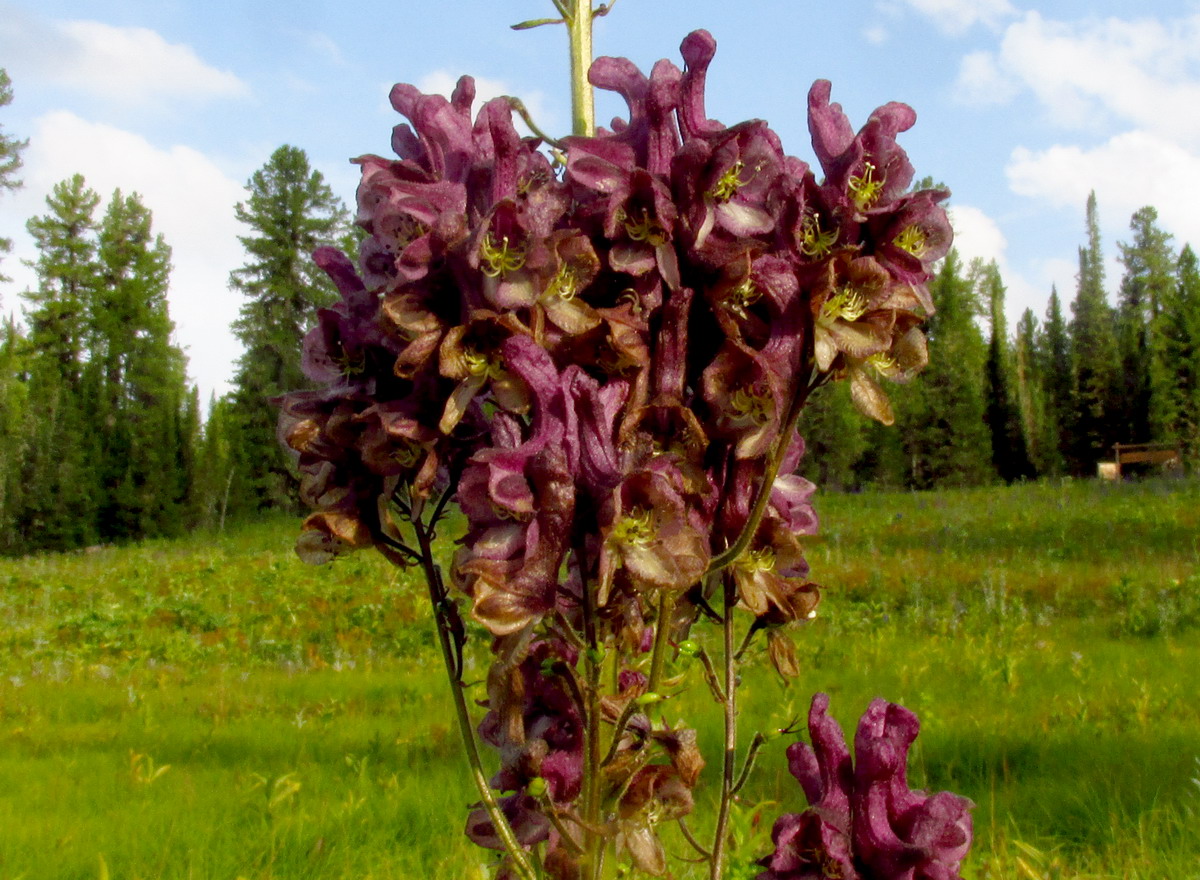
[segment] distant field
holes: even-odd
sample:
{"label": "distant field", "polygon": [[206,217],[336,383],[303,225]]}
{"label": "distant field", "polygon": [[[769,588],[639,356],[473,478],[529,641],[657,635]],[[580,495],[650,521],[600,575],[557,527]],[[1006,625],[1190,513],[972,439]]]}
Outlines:
{"label": "distant field", "polygon": [[[227,533],[88,553],[0,561],[0,880],[230,880],[482,878],[484,857],[461,837],[465,806],[475,799],[464,771],[419,581],[364,553],[324,569],[306,568],[290,552],[295,523],[275,520]],[[744,735],[803,715],[812,692],[825,689],[847,730],[875,694],[914,708],[924,723],[911,768],[916,783],[974,799],[977,843],[964,872],[968,878],[1200,878],[1200,482],[1172,481],[1112,486],[1088,483],[949,492],[821,497],[822,535],[810,548],[813,577],[827,588],[819,619],[795,634],[804,671],[788,688],[759,664],[744,675]],[[803,808],[803,796],[784,769],[782,740],[765,748],[735,823],[743,862],[763,852],[772,814]],[[710,763],[700,789],[713,789],[720,721],[711,699],[698,687],[663,710],[698,727]]]}

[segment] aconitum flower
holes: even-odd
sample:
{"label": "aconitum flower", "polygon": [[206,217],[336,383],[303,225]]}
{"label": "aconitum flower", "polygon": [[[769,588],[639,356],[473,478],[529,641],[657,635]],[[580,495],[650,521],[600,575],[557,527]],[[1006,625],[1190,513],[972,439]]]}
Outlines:
{"label": "aconitum flower", "polygon": [[[305,339],[304,369],[317,388],[281,397],[279,437],[295,456],[303,500],[314,508],[296,548],[311,563],[373,545],[399,565],[422,559],[433,574],[439,626],[460,601],[494,639],[483,740],[500,752],[500,771],[492,781],[520,846],[545,843],[545,869],[557,880],[575,876],[578,842],[603,827],[638,868],[656,875],[666,867],[655,823],[688,813],[702,760],[690,730],[669,728],[632,708],[701,611],[721,611],[710,568],[724,568],[726,602],[755,617],[750,632],[765,631],[770,659],[785,676],[798,666],[786,627],[815,615],[821,589],[809,580],[804,539],[816,531],[812,484],[796,474],[804,447],[794,427],[810,394],[829,380],[848,380],[859,409],[885,423],[892,414],[879,378],[905,382],[927,361],[922,322],[934,310],[925,285],[952,238],[939,191],[908,191],[914,172],[896,138],[916,120],[910,107],[886,103],[856,132],[822,80],[810,92],[807,112],[822,181],[759,119],[727,125],[706,116],[704,89],[716,42],[700,30],[682,42],[683,69],[664,59],[647,76],[625,58],[599,58],[589,81],[624,98],[629,114],[593,136],[567,136],[550,150],[516,132],[509,98],[474,107],[475,83],[464,76],[449,99],[402,84],[392,89],[391,104],[406,119],[392,131],[394,157],[362,156],[356,222],[366,232],[355,259],[324,248],[316,257],[342,294]],[[901,794],[891,764],[872,763],[868,782],[844,776],[832,723],[814,703],[814,755],[798,747],[792,764],[814,808],[779,821],[770,876],[797,878],[838,870],[844,880],[930,852],[929,865],[952,863],[958,800]],[[593,790],[582,783],[585,707],[594,696],[624,729]],[[451,502],[466,520],[445,581],[428,558],[428,540]],[[486,848],[502,845],[491,815],[477,809],[468,823],[468,836]],[[582,678],[581,656],[619,671],[615,694]],[[885,712],[876,739],[887,740],[904,722]],[[601,793],[583,811],[581,790]]]}
{"label": "aconitum flower", "polygon": [[908,750],[917,735],[920,723],[911,711],[881,699],[874,700],[860,720],[855,739],[855,757],[852,763],[840,725],[827,715],[829,697],[821,692],[813,696],[808,722],[812,745],[799,742],[787,748],[789,769],[800,784],[811,807],[802,813],[780,816],[771,832],[775,851],[758,863],[767,869],[757,880],[955,880],[972,840],[971,801],[946,791],[932,795],[908,789],[906,774]]}

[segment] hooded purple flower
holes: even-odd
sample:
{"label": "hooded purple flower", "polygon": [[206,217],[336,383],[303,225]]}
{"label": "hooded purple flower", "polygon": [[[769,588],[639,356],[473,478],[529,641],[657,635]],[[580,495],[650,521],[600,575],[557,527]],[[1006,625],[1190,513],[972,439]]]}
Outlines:
{"label": "hooded purple flower", "polygon": [[776,850],[758,863],[767,869],[757,880],[859,880],[958,880],[958,872],[972,839],[971,801],[948,792],[933,795],[909,790],[906,779],[907,753],[920,728],[915,715],[904,707],[876,698],[861,719],[855,739],[855,763],[853,767],[840,726],[827,715],[829,696],[819,693],[813,696],[808,722],[812,745],[797,743],[788,748],[789,768],[800,784],[811,807],[803,813],[783,815],[775,824],[772,835]]}

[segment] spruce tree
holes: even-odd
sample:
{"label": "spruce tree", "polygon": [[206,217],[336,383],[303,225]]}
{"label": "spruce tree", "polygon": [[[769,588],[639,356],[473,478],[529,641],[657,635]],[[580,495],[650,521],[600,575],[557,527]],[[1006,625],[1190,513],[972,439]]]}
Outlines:
{"label": "spruce tree", "polygon": [[1006,291],[997,264],[992,260],[980,273],[977,280],[980,288],[980,297],[988,303],[990,331],[986,367],[986,416],[990,436],[992,464],[1000,478],[1009,483],[1033,475],[1019,413],[1010,381],[1010,375],[1013,371],[1008,343],[1004,303]]}
{"label": "spruce tree", "polygon": [[1050,429],[1046,411],[1045,379],[1039,354],[1040,339],[1042,332],[1031,309],[1025,309],[1018,323],[1013,349],[1014,386],[1016,394],[1016,405],[1033,475],[1038,476],[1056,473],[1057,445],[1057,434]]}
{"label": "spruce tree", "polygon": [[214,397],[210,399],[208,411],[197,449],[197,476],[194,491],[198,521],[203,527],[223,530],[234,480],[236,461],[232,423],[234,417],[232,396]]}
{"label": "spruce tree", "polygon": [[1097,462],[1110,455],[1114,443],[1134,441],[1120,420],[1121,404],[1120,363],[1115,328],[1114,312],[1107,299],[1095,193],[1088,197],[1086,217],[1088,245],[1079,249],[1079,266],[1077,294],[1072,307],[1073,315],[1071,331],[1075,405],[1069,431],[1073,441],[1072,468],[1080,475],[1095,474]]}
{"label": "spruce tree", "polygon": [[1194,469],[1200,460],[1200,262],[1190,245],[1185,245],[1176,264],[1176,280],[1160,301],[1160,311],[1152,326],[1151,382],[1154,396],[1152,413],[1156,439],[1181,446],[1190,466]]}
{"label": "spruce tree", "polygon": [[187,401],[186,361],[182,350],[172,342],[173,323],[169,316],[167,297],[171,251],[161,236],[153,233],[151,213],[136,194],[125,197],[119,190],[113,195],[98,232],[98,281],[90,312],[90,356],[99,367],[101,387],[96,416],[105,426],[100,462],[104,491],[100,530],[105,539],[116,540],[173,533],[181,528],[186,488],[183,468],[183,411]]}
{"label": "spruce tree", "polygon": [[[18,188],[22,184],[16,175],[22,164],[20,153],[28,141],[20,141],[5,134],[0,125],[0,191]],[[0,68],[0,108],[9,105],[13,98],[11,81],[5,69]],[[12,244],[11,240],[0,237],[0,256],[10,251]],[[11,281],[0,271],[0,281]]]}
{"label": "spruce tree", "polygon": [[231,273],[230,284],[247,298],[232,329],[245,347],[235,375],[234,412],[238,474],[235,483],[235,506],[243,512],[294,503],[295,480],[275,438],[276,412],[270,398],[308,385],[300,368],[302,339],[318,307],[332,303],[337,293],[329,280],[313,263],[309,255],[319,246],[336,243],[346,238],[349,222],[348,212],[318,172],[311,169],[304,150],[284,145],[247,182],[248,199],[236,206],[236,217],[250,229],[241,239],[249,260]]}
{"label": "spruce tree", "polygon": [[1121,352],[1124,395],[1123,420],[1129,427],[1130,435],[1141,440],[1168,440],[1177,416],[1170,389],[1174,384],[1172,357],[1160,320],[1165,302],[1171,297],[1176,286],[1176,257],[1170,245],[1172,236],[1158,227],[1156,210],[1148,205],[1140,209],[1131,217],[1132,243],[1118,245],[1125,270],[1120,289],[1118,335]]}
{"label": "spruce tree", "polygon": [[979,485],[994,480],[995,472],[991,464],[990,438],[986,421],[985,374],[987,347],[975,319],[980,313],[978,297],[969,277],[965,277],[957,251],[951,250],[929,287],[938,311],[928,319],[929,366],[897,402],[897,434],[903,435],[908,461],[909,485],[918,488]]}
{"label": "spruce tree", "polygon": [[39,251],[33,266],[38,278],[37,289],[25,292],[29,355],[26,367],[29,399],[38,403],[29,407],[20,430],[22,502],[12,517],[18,550],[65,549],[93,543],[98,539],[97,513],[101,500],[101,476],[98,466],[101,427],[95,408],[100,383],[96,363],[86,358],[90,337],[89,311],[98,279],[94,213],[100,197],[86,185],[80,174],[56,185],[46,201],[49,212],[26,223]]}
{"label": "spruce tree", "polygon": [[800,431],[806,442],[806,454],[802,462],[803,473],[823,488],[836,491],[857,488],[860,483],[855,468],[867,447],[867,428],[864,418],[854,405],[850,397],[849,382],[837,382],[825,385],[814,394],[804,413]]}
{"label": "spruce tree", "polygon": [[22,431],[28,412],[28,378],[26,366],[26,350],[24,336],[14,317],[10,316],[0,326],[0,554],[11,554],[17,551],[18,543],[15,518],[20,508],[24,494],[21,479],[21,465],[25,456]]}
{"label": "spruce tree", "polygon": [[56,184],[47,199],[48,214],[28,220],[27,227],[38,249],[38,256],[33,266],[38,276],[38,288],[23,295],[31,307],[26,313],[30,342],[35,351],[57,362],[61,376],[73,388],[81,381],[84,353],[89,343],[88,332],[91,301],[97,282],[95,211],[100,201],[99,195],[87,187],[82,175],[76,174],[71,178]]}
{"label": "spruce tree", "polygon": [[1043,378],[1043,386],[1045,397],[1045,422],[1046,442],[1044,448],[1044,474],[1062,475],[1073,452],[1069,431],[1074,419],[1074,386],[1071,356],[1071,342],[1056,288],[1052,286],[1044,328],[1038,339],[1037,351],[1038,369]]}

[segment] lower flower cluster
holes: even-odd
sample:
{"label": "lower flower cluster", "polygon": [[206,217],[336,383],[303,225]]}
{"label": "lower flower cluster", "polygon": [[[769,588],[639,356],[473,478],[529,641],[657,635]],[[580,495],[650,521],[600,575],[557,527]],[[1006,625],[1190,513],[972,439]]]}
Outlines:
{"label": "lower flower cluster", "polygon": [[906,775],[908,750],[919,731],[918,719],[910,710],[879,698],[873,701],[861,719],[855,736],[855,758],[852,762],[840,725],[827,715],[829,696],[819,692],[812,700],[808,721],[812,745],[797,742],[787,749],[789,769],[803,789],[810,806],[805,812],[782,815],[771,830],[776,850],[759,862],[765,869],[756,880],[957,880],[972,839],[971,801],[946,791],[935,794],[909,790]]}

